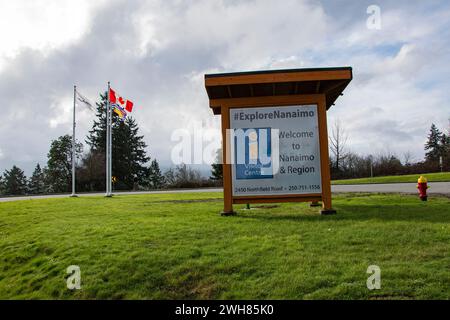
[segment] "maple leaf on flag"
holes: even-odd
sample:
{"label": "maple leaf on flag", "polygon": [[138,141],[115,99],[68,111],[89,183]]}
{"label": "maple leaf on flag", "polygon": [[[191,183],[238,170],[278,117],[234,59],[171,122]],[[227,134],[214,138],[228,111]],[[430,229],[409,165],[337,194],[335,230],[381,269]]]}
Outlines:
{"label": "maple leaf on flag", "polygon": [[118,95],[115,91],[110,88],[109,95],[109,97],[110,103],[119,105],[120,107],[128,112],[132,112],[133,106],[133,102]]}

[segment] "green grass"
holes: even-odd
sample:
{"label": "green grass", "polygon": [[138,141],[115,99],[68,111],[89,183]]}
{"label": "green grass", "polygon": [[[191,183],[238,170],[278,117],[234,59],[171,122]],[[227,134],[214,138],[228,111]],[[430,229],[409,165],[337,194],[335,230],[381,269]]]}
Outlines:
{"label": "green grass", "polygon": [[[249,210],[237,205],[238,215],[233,217],[220,217],[222,202],[220,193],[193,193],[187,194],[125,195],[111,198],[93,197],[35,200],[0,203],[0,299],[291,299],[450,299],[450,199],[445,197],[430,197],[428,202],[420,202],[416,196],[392,195],[342,194],[334,197],[334,206],[339,214],[332,216],[320,216],[317,208],[311,208],[305,203],[290,203],[271,208],[265,206]],[[81,290],[70,291],[66,287],[66,267],[77,264],[81,269]],[[366,287],[367,267],[374,264],[381,268],[381,289],[370,291]]]}
{"label": "green grass", "polygon": [[417,174],[407,175],[387,176],[383,176],[371,178],[346,179],[340,180],[333,180],[332,184],[336,185],[359,184],[364,184],[387,183],[405,183],[409,182],[413,183],[417,183],[418,178],[422,175],[426,177],[429,182],[446,182],[450,181],[450,172],[445,172],[441,173],[435,173]]}

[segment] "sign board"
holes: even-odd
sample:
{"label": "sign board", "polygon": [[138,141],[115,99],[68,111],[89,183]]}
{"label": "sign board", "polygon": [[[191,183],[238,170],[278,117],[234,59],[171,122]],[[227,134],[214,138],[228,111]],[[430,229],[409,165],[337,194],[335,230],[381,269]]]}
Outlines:
{"label": "sign board", "polygon": [[306,194],[321,193],[321,179],[318,114],[317,105],[293,105],[256,108],[230,108],[230,127],[235,135],[232,141],[232,192],[233,196],[252,196],[290,194]]}
{"label": "sign board", "polygon": [[318,68],[240,72],[205,75],[205,87],[208,95],[210,107],[215,115],[221,115],[223,163],[224,207],[222,215],[234,215],[233,204],[292,202],[311,202],[312,207],[322,202],[321,214],[331,214],[336,212],[332,207],[331,184],[328,149],[327,110],[332,106],[352,79],[352,67],[339,67],[335,68]]}

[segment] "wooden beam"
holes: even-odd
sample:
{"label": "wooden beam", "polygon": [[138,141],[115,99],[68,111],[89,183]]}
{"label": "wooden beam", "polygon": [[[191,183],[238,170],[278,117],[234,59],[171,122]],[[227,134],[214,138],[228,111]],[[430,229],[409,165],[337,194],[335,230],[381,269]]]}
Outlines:
{"label": "wooden beam", "polygon": [[210,87],[205,86],[206,91],[209,98],[211,99]]}
{"label": "wooden beam", "polygon": [[320,94],[314,94],[310,95],[302,94],[297,95],[290,95],[268,96],[260,96],[240,98],[226,99],[210,99],[210,106],[212,107],[228,105],[237,106],[265,106],[269,105],[290,104],[288,103],[299,104],[303,103],[307,104],[311,102],[321,98],[323,96]]}
{"label": "wooden beam", "polygon": [[315,93],[318,94],[320,90],[321,81],[317,81]]}
{"label": "wooden beam", "polygon": [[312,81],[329,80],[352,80],[352,72],[349,68],[345,70],[310,71],[306,72],[286,72],[262,74],[236,75],[205,78],[205,85],[208,86],[231,85],[244,84],[269,83],[290,82]]}
{"label": "wooden beam", "polygon": [[227,89],[229,97],[229,98],[233,98],[231,91],[231,89],[229,85],[227,85]]}
{"label": "wooden beam", "polygon": [[270,203],[293,202],[303,202],[322,201],[322,196],[320,195],[314,196],[292,195],[292,197],[286,197],[282,196],[274,197],[267,196],[249,197],[242,198],[234,197],[232,202],[235,204],[259,203]]}
{"label": "wooden beam", "polygon": [[345,85],[345,82],[344,82],[338,81],[340,82],[337,82],[328,86],[329,87],[323,88],[323,93],[327,94],[332,91],[339,88],[340,87]]}

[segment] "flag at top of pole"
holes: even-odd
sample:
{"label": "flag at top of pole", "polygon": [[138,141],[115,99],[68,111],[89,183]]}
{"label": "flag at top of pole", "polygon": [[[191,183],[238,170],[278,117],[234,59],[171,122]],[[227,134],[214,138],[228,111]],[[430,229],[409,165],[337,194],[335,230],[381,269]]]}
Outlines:
{"label": "flag at top of pole", "polygon": [[115,91],[110,88],[109,91],[109,93],[110,103],[119,105],[123,108],[128,112],[132,112],[133,104],[133,102],[127,99],[122,98],[121,96],[117,95]]}
{"label": "flag at top of pole", "polygon": [[76,106],[81,104],[88,108],[90,111],[95,111],[93,104],[87,98],[80,94],[77,90],[76,85],[74,85],[73,108],[73,123],[72,146],[72,192],[71,197],[76,197],[76,184],[75,180],[76,176],[76,168],[75,164],[76,160],[76,120],[75,115],[76,117]]}
{"label": "flag at top of pole", "polygon": [[75,91],[76,93],[76,101],[77,105],[82,105],[86,107],[91,111],[94,111],[95,113],[95,108],[92,102],[87,98],[77,91]]}
{"label": "flag at top of pole", "polygon": [[114,111],[120,118],[122,122],[126,119],[127,112],[132,112],[133,108],[133,102],[118,95],[110,86],[110,82],[108,82],[108,89],[106,115],[107,128],[106,141],[106,196],[111,198],[112,194],[112,112]]}
{"label": "flag at top of pole", "polygon": [[109,88],[109,100],[111,104],[111,105],[114,109],[113,111],[119,116],[122,121],[126,120],[127,112],[132,112],[133,106],[133,102],[118,95],[113,89]]}

